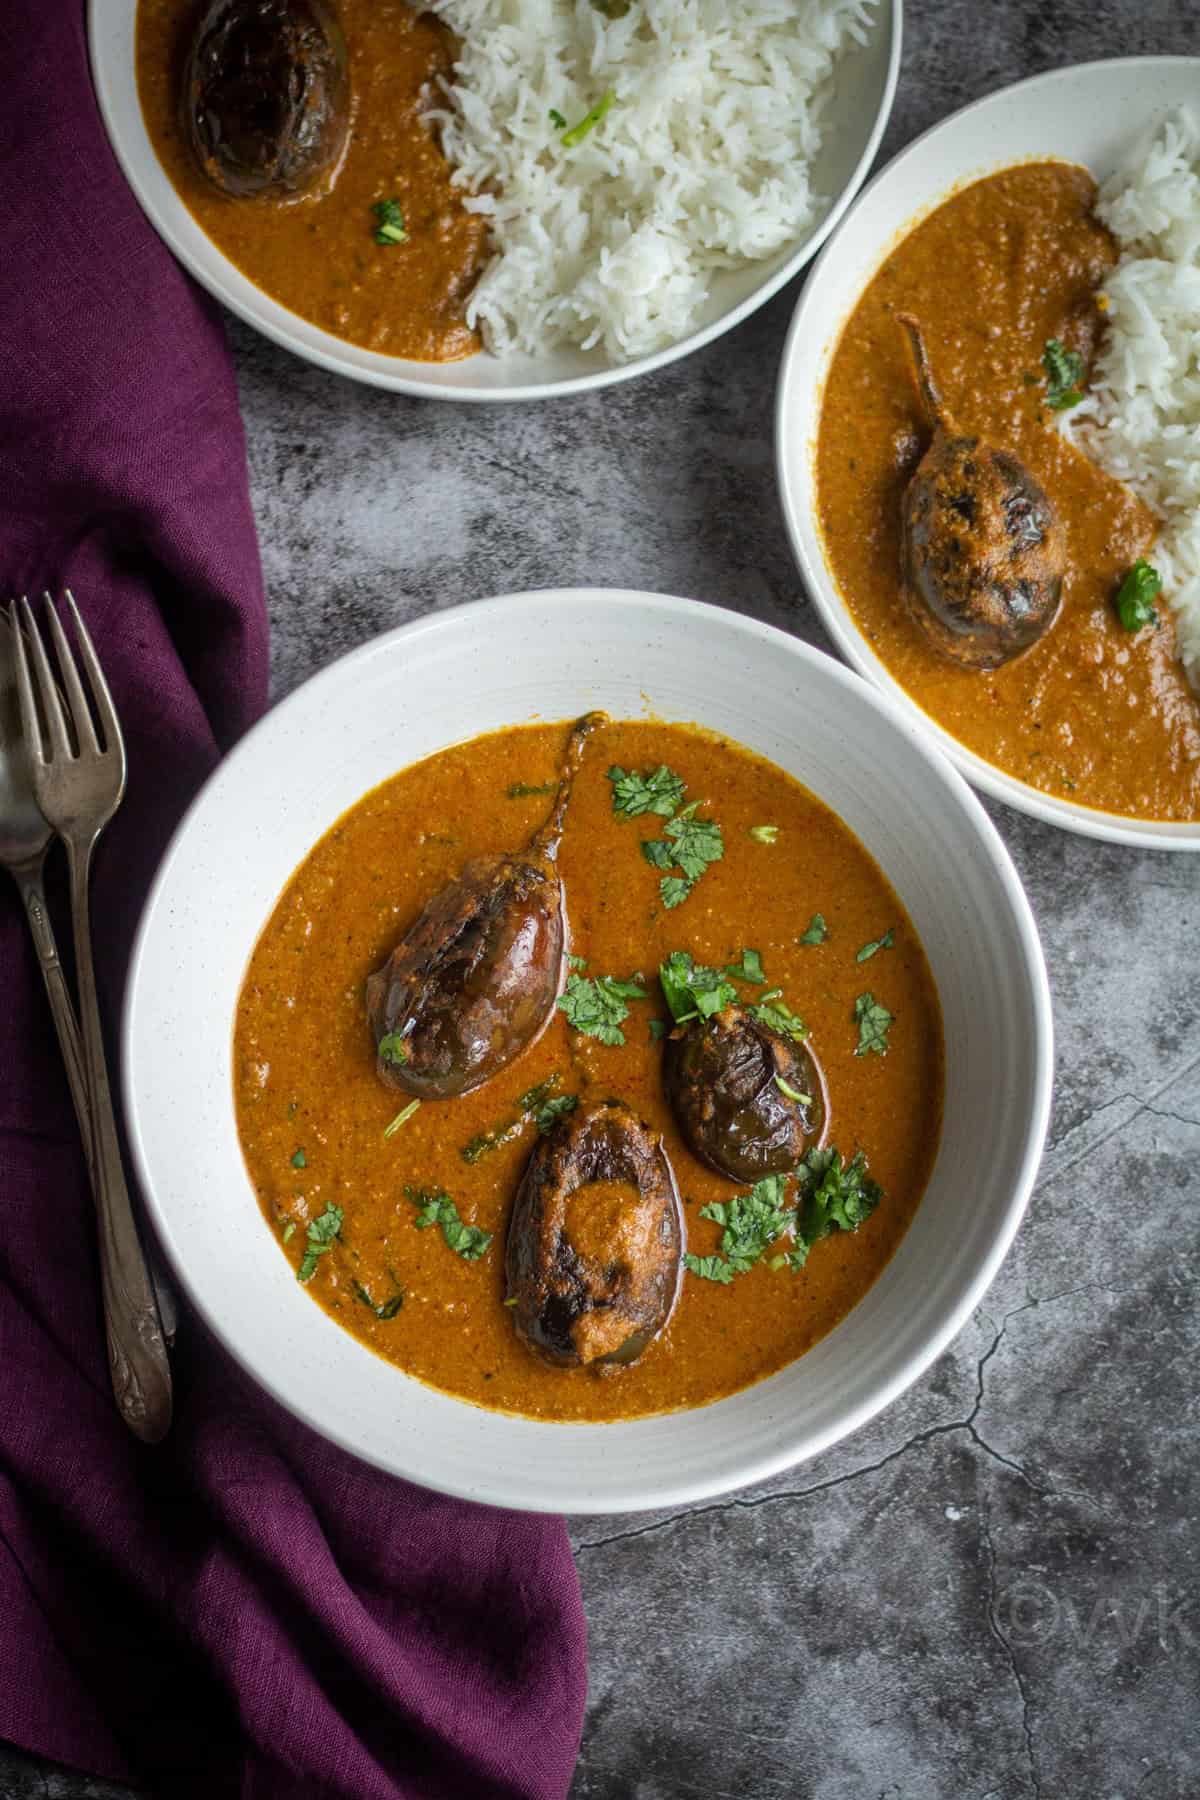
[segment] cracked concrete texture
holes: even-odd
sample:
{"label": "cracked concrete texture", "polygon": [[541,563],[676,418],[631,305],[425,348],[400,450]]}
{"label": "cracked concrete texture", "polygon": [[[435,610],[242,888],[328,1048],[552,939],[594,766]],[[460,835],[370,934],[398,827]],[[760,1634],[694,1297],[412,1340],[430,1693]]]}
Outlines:
{"label": "cracked concrete texture", "polygon": [[[573,1800],[1195,1800],[1200,1793],[1200,1601],[1197,1572],[1196,1214],[1200,1191],[1200,867],[1190,858],[1130,852],[1065,836],[997,807],[991,809],[1032,897],[1046,947],[1055,999],[1058,1081],[1050,1145],[1027,1220],[982,1309],[911,1392],[849,1441],[779,1480],[707,1507],[573,1525],[591,1630],[591,1703]],[[459,600],[529,586],[620,583],[713,599],[823,643],[786,546],[775,495],[770,423],[774,377],[795,289],[725,339],[674,369],[607,394],[532,408],[465,409],[406,401],[323,376],[241,329],[233,330],[273,620],[278,693],[374,631]],[[1108,55],[1197,49],[1198,0],[1006,0],[925,0],[910,7],[901,86],[884,156],[962,103],[1041,68]],[[119,1800],[121,1791],[0,1751],[0,1796]]]}

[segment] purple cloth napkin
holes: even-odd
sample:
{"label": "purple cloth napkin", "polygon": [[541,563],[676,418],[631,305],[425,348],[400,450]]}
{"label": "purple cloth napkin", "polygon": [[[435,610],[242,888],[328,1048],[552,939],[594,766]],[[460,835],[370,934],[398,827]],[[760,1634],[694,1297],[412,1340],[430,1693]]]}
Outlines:
{"label": "purple cloth napkin", "polygon": [[[454,1503],[382,1476],[334,1449],[272,1405],[186,1316],[176,1354],[176,1426],[164,1447],[143,1448],[120,1426],[108,1392],[90,1195],[39,977],[11,884],[0,882],[0,1736],[36,1753],[169,1795],[272,1797],[563,1797],[575,1762],[585,1689],[585,1639],[578,1587],[562,1523]],[[145,885],[179,812],[220,753],[265,704],[267,629],[234,385],[216,312],[189,283],[141,217],[104,139],[87,73],[82,0],[5,0],[0,26],[0,593],[72,585],[93,631],[126,729],[129,794],[98,855],[93,905],[108,1020],[115,1022],[124,963]]]}

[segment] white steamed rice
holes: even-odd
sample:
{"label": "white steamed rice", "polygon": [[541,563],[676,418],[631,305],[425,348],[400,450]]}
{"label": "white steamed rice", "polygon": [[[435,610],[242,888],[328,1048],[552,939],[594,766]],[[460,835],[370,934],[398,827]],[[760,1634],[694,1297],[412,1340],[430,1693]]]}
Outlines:
{"label": "white steamed rice", "polygon": [[[491,350],[536,352],[555,345],[602,346],[612,360],[627,360],[673,343],[695,327],[715,272],[771,257],[801,236],[814,220],[821,199],[810,186],[810,167],[821,141],[822,113],[837,55],[866,32],[875,0],[634,0],[623,18],[611,19],[590,0],[431,0],[431,7],[463,41],[444,109],[435,113],[444,151],[472,196],[466,204],[490,217],[496,253],[475,288],[467,314]],[[575,126],[610,90],[617,98],[603,121],[574,148],[563,147],[551,112]]]}
{"label": "white steamed rice", "polygon": [[1063,418],[1066,431],[1103,467],[1134,489],[1162,519],[1162,529],[1151,558],[1163,580],[1164,596],[1173,610],[1181,654],[1193,685],[1200,689],[1200,130],[1190,112],[1180,108],[1164,119],[1101,189],[1097,211],[1116,238],[1123,254],[1104,284],[1110,326],[1091,374],[1088,398]]}

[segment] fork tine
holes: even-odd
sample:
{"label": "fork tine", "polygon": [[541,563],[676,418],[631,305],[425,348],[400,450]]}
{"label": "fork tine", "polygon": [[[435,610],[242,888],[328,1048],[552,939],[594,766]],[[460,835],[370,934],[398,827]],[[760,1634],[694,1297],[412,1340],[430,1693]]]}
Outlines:
{"label": "fork tine", "polygon": [[49,757],[42,755],[42,761],[73,757],[73,751],[56,685],[42,639],[27,599],[23,597],[19,603],[19,614],[26,636],[26,648],[32,657],[32,669],[49,741]]}
{"label": "fork tine", "polygon": [[54,606],[52,596],[47,592],[43,595],[46,615],[54,645],[61,678],[66,691],[67,704],[80,750],[100,754],[100,748],[91,714],[70,646]]}
{"label": "fork tine", "polygon": [[75,626],[80,656],[86,671],[96,711],[108,751],[117,753],[124,761],[124,744],[119,720],[110,691],[95,649],[72,592],[67,588],[65,595]]}
{"label": "fork tine", "polygon": [[18,609],[19,603],[14,598],[8,610],[16,662],[17,685],[23,732],[31,759],[40,767],[45,764],[41,725],[36,706],[25,641],[25,635]]}

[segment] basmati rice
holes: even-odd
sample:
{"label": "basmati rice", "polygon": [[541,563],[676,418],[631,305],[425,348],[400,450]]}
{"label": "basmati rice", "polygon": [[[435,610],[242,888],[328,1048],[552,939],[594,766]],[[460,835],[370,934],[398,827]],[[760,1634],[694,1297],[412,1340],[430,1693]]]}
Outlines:
{"label": "basmati rice", "polygon": [[1151,560],[1163,579],[1164,596],[1174,614],[1180,651],[1191,682],[1200,691],[1200,129],[1189,111],[1179,108],[1164,118],[1101,189],[1096,212],[1115,236],[1123,254],[1103,286],[1109,326],[1092,372],[1087,399],[1063,418],[1064,429],[1097,462],[1136,491],[1163,521]]}
{"label": "basmati rice", "polygon": [[[496,253],[474,289],[467,314],[493,352],[536,352],[555,345],[601,346],[612,360],[628,360],[675,342],[695,327],[715,272],[775,256],[814,224],[821,201],[809,182],[835,63],[846,46],[866,36],[876,0],[634,0],[620,18],[594,0],[431,0],[432,8],[463,41],[444,109],[434,112],[445,153],[472,196],[466,204],[490,218]],[[574,143],[571,132],[612,95],[604,117]]]}

